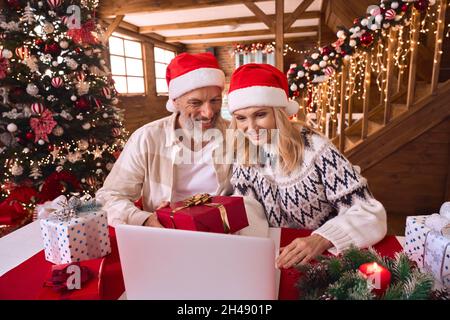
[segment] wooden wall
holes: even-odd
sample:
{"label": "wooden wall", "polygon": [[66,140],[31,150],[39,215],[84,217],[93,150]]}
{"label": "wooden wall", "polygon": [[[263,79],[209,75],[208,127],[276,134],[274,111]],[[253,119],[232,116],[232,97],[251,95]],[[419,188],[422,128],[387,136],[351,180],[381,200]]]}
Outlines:
{"label": "wooden wall", "polygon": [[450,201],[449,183],[450,179],[450,117],[446,120],[402,147],[379,163],[365,171],[363,175],[368,179],[369,186],[375,197],[386,207],[388,214],[388,233],[393,234],[404,234],[406,216],[436,213],[444,201]]}

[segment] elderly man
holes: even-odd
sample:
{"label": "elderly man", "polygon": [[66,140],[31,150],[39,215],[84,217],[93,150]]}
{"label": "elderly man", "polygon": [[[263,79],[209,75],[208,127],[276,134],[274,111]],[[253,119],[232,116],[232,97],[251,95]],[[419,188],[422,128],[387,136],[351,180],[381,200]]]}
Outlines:
{"label": "elderly man", "polygon": [[[213,195],[229,195],[233,192],[230,183],[231,165],[223,162],[226,149],[219,138],[215,142],[198,139],[207,135],[208,130],[221,133],[224,138],[228,124],[220,115],[225,77],[214,56],[208,53],[191,54],[183,53],[174,58],[168,66],[166,77],[169,89],[169,100],[166,108],[174,113],[170,116],[145,125],[134,132],[131,136],[101,189],[97,192],[96,197],[102,202],[108,213],[109,225],[125,224],[142,225],[154,227],[162,227],[154,213],[156,209],[171,202],[179,201],[198,193],[209,193]],[[241,231],[239,234],[267,236],[268,225],[261,205],[250,198],[244,198],[250,226]],[[136,207],[133,202],[142,197],[143,210]]]}

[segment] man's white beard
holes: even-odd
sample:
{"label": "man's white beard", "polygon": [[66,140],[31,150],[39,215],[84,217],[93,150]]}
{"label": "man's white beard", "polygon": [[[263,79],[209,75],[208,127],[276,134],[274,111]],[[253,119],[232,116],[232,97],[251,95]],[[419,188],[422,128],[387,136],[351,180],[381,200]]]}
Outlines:
{"label": "man's white beard", "polygon": [[203,142],[203,138],[202,121],[200,120],[196,121],[191,117],[187,117],[183,114],[180,114],[180,121],[182,124],[182,126],[184,133],[188,139],[193,139],[194,143],[198,143]]}

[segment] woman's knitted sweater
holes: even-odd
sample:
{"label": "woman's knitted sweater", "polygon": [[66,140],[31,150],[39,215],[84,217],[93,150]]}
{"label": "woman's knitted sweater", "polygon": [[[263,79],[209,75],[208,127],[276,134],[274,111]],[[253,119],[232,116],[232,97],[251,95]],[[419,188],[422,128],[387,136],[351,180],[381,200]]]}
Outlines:
{"label": "woman's knitted sweater", "polygon": [[235,190],[235,194],[244,195],[253,197],[263,205],[270,226],[275,227],[300,228],[315,230],[313,233],[319,234],[333,243],[334,247],[332,251],[340,252],[352,244],[362,247],[373,245],[384,237],[386,233],[386,212],[382,204],[374,199],[368,187],[367,181],[351,163],[344,157],[328,139],[310,131],[304,128],[301,133],[305,145],[302,164],[299,168],[287,176],[281,174],[277,171],[263,166],[234,166],[231,182]]}

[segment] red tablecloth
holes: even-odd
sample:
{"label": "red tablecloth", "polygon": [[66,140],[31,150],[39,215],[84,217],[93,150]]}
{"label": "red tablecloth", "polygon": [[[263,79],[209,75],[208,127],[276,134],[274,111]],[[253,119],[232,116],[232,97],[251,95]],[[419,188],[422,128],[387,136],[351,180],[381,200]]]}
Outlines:
{"label": "red tablecloth", "polygon": [[[0,299],[24,299],[28,300],[41,299],[80,299],[93,300],[100,299],[107,300],[118,299],[124,291],[124,286],[119,257],[116,238],[114,229],[110,227],[110,232],[112,251],[107,257],[82,262],[81,264],[90,268],[97,275],[79,290],[72,290],[69,295],[62,296],[58,293],[54,292],[51,288],[44,288],[43,283],[49,279],[52,264],[45,260],[43,250],[0,277]],[[296,269],[292,268],[291,269],[281,270],[279,294],[279,300],[288,300],[297,299],[298,294],[294,284],[298,281],[299,274]],[[402,250],[402,247],[394,236],[388,236],[374,247],[381,255],[386,256],[393,257],[395,253]],[[307,236],[312,232],[306,230],[284,229],[284,227],[281,232],[280,246],[284,246],[290,243],[294,238]]]}

